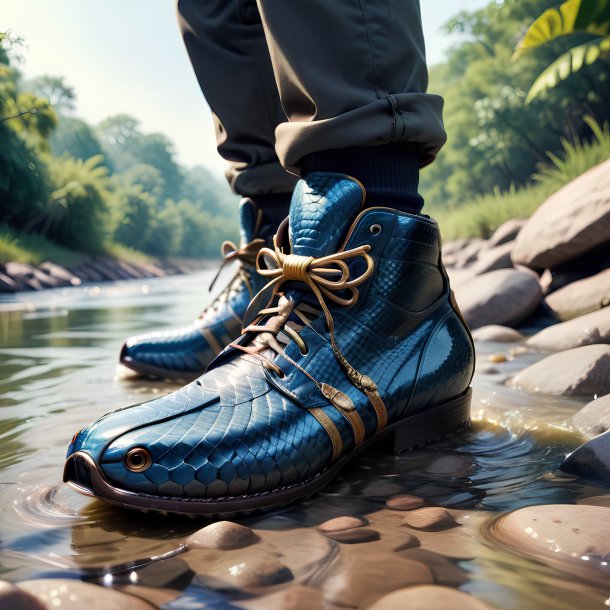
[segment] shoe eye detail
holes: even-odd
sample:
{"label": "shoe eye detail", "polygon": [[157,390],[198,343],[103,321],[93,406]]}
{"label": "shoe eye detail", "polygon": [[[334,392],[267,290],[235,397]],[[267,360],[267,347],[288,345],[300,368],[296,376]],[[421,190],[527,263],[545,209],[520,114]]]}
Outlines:
{"label": "shoe eye detail", "polygon": [[152,464],[152,457],[149,451],[142,447],[134,447],[125,454],[124,462],[127,469],[133,472],[142,472],[148,469]]}
{"label": "shoe eye detail", "polygon": [[370,233],[372,233],[374,235],[380,234],[382,230],[382,227],[378,224],[374,224],[370,226]]}

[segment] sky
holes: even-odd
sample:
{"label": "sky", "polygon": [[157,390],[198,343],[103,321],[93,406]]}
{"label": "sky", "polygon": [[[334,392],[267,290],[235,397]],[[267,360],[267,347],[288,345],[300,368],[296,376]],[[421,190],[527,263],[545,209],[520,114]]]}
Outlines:
{"label": "sky", "polygon": [[[179,34],[172,0],[1,0],[0,17],[0,31],[10,30],[13,36],[23,37],[26,46],[19,51],[24,60],[20,67],[27,78],[45,74],[63,76],[75,88],[77,96],[76,114],[94,124],[113,114],[126,113],[139,118],[143,132],[162,132],[174,142],[178,160],[186,165],[203,165],[220,174],[225,165],[216,152],[210,111],[197,84]],[[445,50],[455,41],[441,32],[442,24],[461,10],[473,10],[487,4],[490,0],[421,0],[424,31],[426,38],[428,62],[432,64],[442,61]]]}

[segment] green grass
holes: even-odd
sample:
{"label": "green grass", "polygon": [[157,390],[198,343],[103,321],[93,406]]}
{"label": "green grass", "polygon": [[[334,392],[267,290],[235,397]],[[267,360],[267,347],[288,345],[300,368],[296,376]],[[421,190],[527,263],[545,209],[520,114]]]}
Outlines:
{"label": "green grass", "polygon": [[69,264],[77,262],[82,256],[82,254],[58,245],[37,234],[20,234],[6,227],[0,227],[0,265],[10,261],[34,265],[39,264],[47,260],[62,264]]}
{"label": "green grass", "polygon": [[574,145],[564,141],[564,153],[560,156],[549,154],[550,164],[540,167],[530,186],[502,193],[496,192],[476,198],[471,202],[456,206],[449,209],[431,206],[430,213],[438,220],[445,240],[473,237],[489,237],[498,226],[512,218],[527,218],[554,192],[594,166],[610,158],[610,129],[607,123],[603,128],[592,121],[586,119],[594,134],[594,141]]}

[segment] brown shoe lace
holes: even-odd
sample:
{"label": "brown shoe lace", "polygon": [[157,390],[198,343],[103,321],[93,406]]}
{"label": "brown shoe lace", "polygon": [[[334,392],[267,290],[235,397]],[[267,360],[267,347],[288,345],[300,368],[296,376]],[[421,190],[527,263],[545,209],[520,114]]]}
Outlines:
{"label": "brown shoe lace", "polygon": [[[311,327],[311,322],[320,312],[305,303],[297,304],[279,292],[280,287],[287,281],[297,281],[306,284],[316,297],[327,324],[333,352],[352,384],[367,395],[371,401],[381,401],[376,385],[371,378],[357,371],[346,359],[339,348],[334,331],[334,321],[326,300],[347,307],[354,305],[359,299],[358,287],[371,277],[374,271],[374,261],[369,254],[370,246],[365,245],[319,258],[285,254],[275,242],[273,250],[263,247],[257,255],[257,267],[259,274],[272,279],[253,300],[250,307],[257,307],[261,299],[273,289],[267,306],[259,310],[257,318],[243,330],[257,335],[252,344],[245,346],[233,341],[231,346],[261,360],[264,366],[281,377],[285,376],[284,371],[263,352],[269,348],[282,356],[314,382],[322,394],[334,405],[345,410],[355,409],[350,397],[330,385],[317,380],[286,354],[283,346],[293,339],[303,354],[307,352],[307,347],[299,332],[306,326]],[[364,272],[350,279],[350,270],[346,261],[363,258],[367,266]],[[302,325],[288,319],[291,313],[301,320]],[[265,315],[275,314],[262,325],[258,324]],[[277,295],[279,299],[276,306],[268,307]],[[349,297],[341,296],[347,290]]]}

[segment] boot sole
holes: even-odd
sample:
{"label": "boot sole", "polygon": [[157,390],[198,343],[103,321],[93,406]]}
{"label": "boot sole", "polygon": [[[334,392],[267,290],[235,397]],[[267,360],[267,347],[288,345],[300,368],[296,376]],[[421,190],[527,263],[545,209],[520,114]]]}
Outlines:
{"label": "boot sole", "polygon": [[257,494],[232,497],[206,498],[185,498],[156,496],[126,491],[115,488],[108,482],[91,457],[83,452],[75,452],[66,462],[63,480],[80,493],[98,498],[125,508],[166,513],[173,513],[191,516],[202,515],[213,517],[242,516],[265,510],[276,509],[307,498],[322,490],[344,467],[359,455],[374,445],[380,444],[397,454],[403,451],[426,445],[447,435],[469,426],[472,391],[470,387],[464,394],[452,400],[414,415],[391,425],[336,462],[333,466],[305,482]]}

